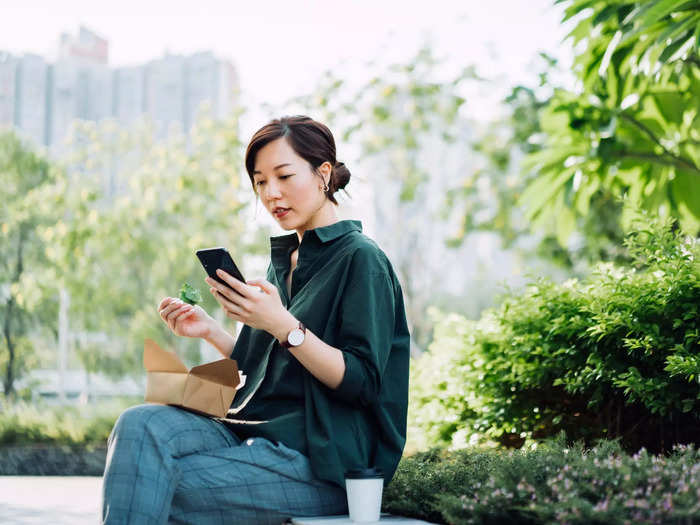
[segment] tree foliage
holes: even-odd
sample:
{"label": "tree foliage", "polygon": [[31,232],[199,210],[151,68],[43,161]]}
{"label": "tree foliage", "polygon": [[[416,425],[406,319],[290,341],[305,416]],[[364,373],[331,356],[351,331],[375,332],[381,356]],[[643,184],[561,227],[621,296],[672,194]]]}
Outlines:
{"label": "tree foliage", "polygon": [[[176,339],[159,319],[156,306],[163,296],[177,296],[182,283],[190,282],[205,292],[204,273],[193,253],[199,248],[222,245],[239,254],[244,265],[245,256],[260,250],[260,232],[250,232],[243,212],[255,196],[249,187],[241,184],[241,153],[237,117],[225,122],[216,122],[204,116],[189,136],[173,137],[162,143],[156,142],[149,126],[127,131],[110,122],[76,124],[69,146],[70,154],[60,167],[19,151],[14,141],[5,138],[2,144],[16,146],[3,157],[4,199],[8,204],[2,211],[3,251],[2,290],[12,294],[4,298],[4,314],[12,300],[28,312],[43,313],[42,325],[51,329],[24,347],[28,356],[41,347],[56,348],[58,291],[64,288],[70,297],[69,323],[74,367],[78,363],[88,372],[100,371],[115,375],[142,371],[141,358],[144,338],[153,337],[186,350],[186,359],[193,361],[200,359],[198,341]],[[17,265],[7,255],[15,255],[24,231],[26,267],[33,271],[16,272]],[[212,311],[218,305],[207,292],[202,307]]]}
{"label": "tree foliage", "polygon": [[[160,320],[156,306],[163,296],[177,297],[183,282],[189,282],[205,291],[204,273],[193,254],[198,248],[222,245],[241,255],[255,245],[247,234],[242,212],[254,198],[249,188],[241,185],[241,147],[236,120],[217,122],[203,118],[189,136],[172,137],[163,143],[154,142],[150,127],[126,132],[109,123],[98,126],[87,124],[75,128],[73,153],[66,161],[72,177],[67,194],[75,196],[64,224],[51,225],[39,233],[51,246],[50,256],[57,270],[49,278],[67,289],[71,296],[71,330],[107,334],[108,342],[78,341],[75,351],[87,371],[101,370],[117,375],[141,370],[142,341],[149,336],[175,345],[176,340]],[[187,347],[189,359],[198,360],[198,342],[181,340],[177,344]],[[112,175],[119,181],[114,192],[105,191],[111,186],[101,181]],[[202,306],[212,311],[216,304],[207,292]],[[48,192],[58,199],[61,189],[52,187]],[[80,195],[88,198],[78,203]]]}
{"label": "tree foliage", "polygon": [[[49,206],[37,206],[36,202],[43,187],[60,179],[61,175],[40,153],[36,152],[11,132],[5,132],[0,135],[0,232],[0,318],[2,337],[0,344],[0,368],[2,372],[3,391],[6,396],[13,394],[15,380],[36,363],[31,336],[38,324],[56,310],[47,304],[45,309],[36,309],[26,302],[27,295],[51,285],[36,279],[38,271],[48,262],[43,244],[37,236],[37,231],[49,224],[54,224],[60,215],[57,210]],[[22,286],[22,282],[33,282],[31,291]]]}
{"label": "tree foliage", "polygon": [[[541,114],[542,139],[540,148],[527,158],[526,167],[539,173],[522,197],[528,209],[528,217],[536,226],[555,231],[560,242],[565,243],[576,225],[576,218],[591,213],[593,198],[601,189],[616,195],[627,195],[631,204],[675,217],[686,232],[696,235],[700,232],[700,60],[700,11],[697,2],[680,0],[621,1],[617,0],[560,0],[565,9],[564,20],[577,22],[569,36],[576,54],[574,70],[580,85],[576,91],[557,89]],[[622,224],[629,228],[631,214],[623,211]]]}
{"label": "tree foliage", "polygon": [[[537,171],[523,167],[523,158],[540,151],[543,147],[539,139],[542,135],[541,115],[551,99],[557,78],[564,74],[557,59],[546,53],[540,53],[531,65],[538,75],[537,85],[519,84],[510,88],[507,95],[501,102],[501,115],[474,126],[474,134],[470,141],[471,158],[470,169],[463,174],[459,183],[446,191],[446,209],[461,216],[460,227],[449,241],[452,246],[461,246],[470,232],[487,231],[498,233],[505,248],[514,251],[524,258],[531,260],[538,258],[555,264],[574,274],[584,274],[596,261],[605,260],[621,263],[629,259],[622,243],[624,236],[620,219],[622,204],[613,192],[606,188],[598,188],[590,197],[588,213],[576,217],[575,224],[576,239],[567,239],[568,231],[561,232],[555,227],[535,232],[526,216],[521,197],[526,190],[540,175]],[[534,245],[530,240],[537,239]]]}

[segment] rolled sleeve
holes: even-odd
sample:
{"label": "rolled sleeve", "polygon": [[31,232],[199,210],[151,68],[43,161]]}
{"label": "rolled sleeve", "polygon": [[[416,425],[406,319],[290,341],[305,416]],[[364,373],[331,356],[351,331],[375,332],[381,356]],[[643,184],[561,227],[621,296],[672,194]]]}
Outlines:
{"label": "rolled sleeve", "polygon": [[379,399],[384,371],[391,350],[395,325],[395,290],[390,276],[381,262],[372,258],[362,257],[353,262],[350,278],[342,296],[340,325],[337,337],[337,347],[342,351],[345,364],[345,371],[341,383],[333,392],[335,396],[351,404],[364,406],[375,403]]}
{"label": "rolled sleeve", "polygon": [[345,372],[342,381],[335,391],[337,396],[346,400],[357,399],[365,387],[365,373],[362,364],[359,359],[348,351],[343,351],[343,357],[345,365]]}

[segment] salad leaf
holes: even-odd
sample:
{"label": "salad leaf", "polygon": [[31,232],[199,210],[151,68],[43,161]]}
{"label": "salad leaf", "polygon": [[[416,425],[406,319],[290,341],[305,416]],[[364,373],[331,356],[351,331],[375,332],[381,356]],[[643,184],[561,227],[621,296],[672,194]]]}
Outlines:
{"label": "salad leaf", "polygon": [[202,301],[202,297],[198,289],[185,282],[181,287],[179,293],[179,298],[183,301],[189,304],[193,305]]}

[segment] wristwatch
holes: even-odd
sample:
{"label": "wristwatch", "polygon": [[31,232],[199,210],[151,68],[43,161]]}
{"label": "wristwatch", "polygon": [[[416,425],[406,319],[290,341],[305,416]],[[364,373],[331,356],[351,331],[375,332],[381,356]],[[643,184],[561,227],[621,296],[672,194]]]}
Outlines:
{"label": "wristwatch", "polygon": [[298,327],[293,329],[288,333],[286,341],[280,341],[280,345],[284,348],[296,347],[301,345],[304,342],[306,329],[305,325],[300,321]]}

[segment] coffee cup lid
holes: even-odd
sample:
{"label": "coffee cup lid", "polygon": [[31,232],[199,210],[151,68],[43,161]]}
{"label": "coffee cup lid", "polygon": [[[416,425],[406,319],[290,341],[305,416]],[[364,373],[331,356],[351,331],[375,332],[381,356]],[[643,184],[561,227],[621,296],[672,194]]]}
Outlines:
{"label": "coffee cup lid", "polygon": [[345,472],[345,479],[366,479],[383,478],[384,476],[382,471],[383,470],[371,467],[373,468],[356,469],[352,469]]}

